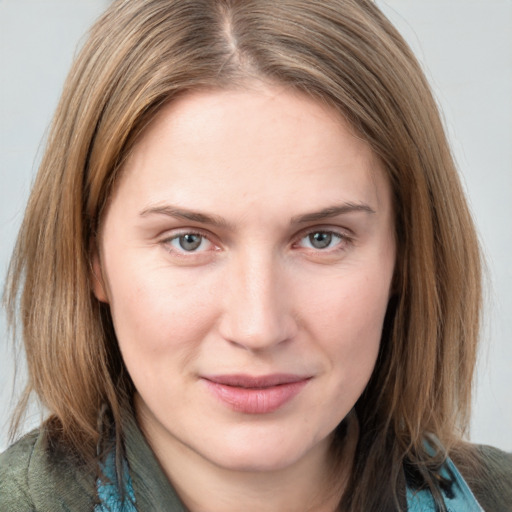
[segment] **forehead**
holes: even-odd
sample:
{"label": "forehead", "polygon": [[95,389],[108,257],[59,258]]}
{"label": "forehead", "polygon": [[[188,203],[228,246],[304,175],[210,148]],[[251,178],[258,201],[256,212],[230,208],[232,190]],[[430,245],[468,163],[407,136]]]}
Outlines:
{"label": "forehead", "polygon": [[174,201],[200,201],[204,206],[220,208],[218,193],[230,198],[230,204],[242,196],[246,202],[271,204],[278,194],[280,206],[299,201],[306,208],[316,208],[319,200],[337,202],[356,199],[367,202],[379,203],[388,186],[379,161],[366,143],[337,111],[305,95],[283,87],[256,84],[248,89],[195,91],[186,94],[162,108],[134,147],[125,164],[118,188],[127,188],[150,203],[168,199]]}

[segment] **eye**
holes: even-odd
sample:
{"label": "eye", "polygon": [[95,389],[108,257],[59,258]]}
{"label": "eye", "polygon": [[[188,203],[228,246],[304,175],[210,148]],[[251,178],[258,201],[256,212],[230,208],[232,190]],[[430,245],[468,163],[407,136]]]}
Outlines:
{"label": "eye", "polygon": [[198,233],[194,233],[182,233],[167,240],[166,243],[170,245],[173,251],[182,252],[202,252],[210,249],[213,245],[206,237]]}
{"label": "eye", "polygon": [[315,231],[309,233],[300,239],[298,245],[309,249],[322,250],[335,248],[343,242],[348,237],[346,237],[339,233],[331,231]]}

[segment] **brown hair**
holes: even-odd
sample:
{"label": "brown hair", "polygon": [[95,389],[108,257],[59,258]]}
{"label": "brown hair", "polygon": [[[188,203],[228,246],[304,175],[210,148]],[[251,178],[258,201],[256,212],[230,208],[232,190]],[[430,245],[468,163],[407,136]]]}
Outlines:
{"label": "brown hair", "polygon": [[254,76],[288,85],[338,109],[371,146],[382,162],[393,189],[396,219],[397,259],[394,294],[389,304],[378,361],[369,385],[356,405],[361,431],[351,483],[344,499],[349,510],[379,510],[394,506],[404,463],[412,467],[434,490],[432,476],[445,454],[428,455],[423,439],[429,432],[449,451],[467,430],[480,315],[480,257],[476,236],[434,100],[420,68],[406,43],[371,0],[116,0],[94,26],[69,75],[55,117],[12,260],[5,296],[11,325],[15,325],[18,305],[29,369],[29,381],[20,411],[33,391],[51,414],[47,423],[51,436],[59,437],[88,460],[94,457],[99,436],[97,421],[102,405],[106,403],[117,426],[134,390],[121,358],[107,307],[99,303],[90,291],[90,246],[121,165],[139,135],[165,103],[187,90],[205,87],[233,87]]}

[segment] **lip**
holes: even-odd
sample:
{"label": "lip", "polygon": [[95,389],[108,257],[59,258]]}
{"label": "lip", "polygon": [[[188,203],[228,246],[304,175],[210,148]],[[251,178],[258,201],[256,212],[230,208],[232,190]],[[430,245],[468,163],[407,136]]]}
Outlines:
{"label": "lip", "polygon": [[239,374],[223,375],[203,376],[202,379],[213,394],[222,402],[233,410],[248,414],[266,414],[276,411],[290,401],[301,391],[311,378],[310,376],[304,376],[288,374],[274,374],[262,376],[254,376]]}

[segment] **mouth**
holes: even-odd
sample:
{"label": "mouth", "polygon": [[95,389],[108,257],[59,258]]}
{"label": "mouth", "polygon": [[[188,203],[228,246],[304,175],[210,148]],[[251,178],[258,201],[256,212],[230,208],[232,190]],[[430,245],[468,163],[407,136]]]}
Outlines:
{"label": "mouth", "polygon": [[233,375],[225,375],[203,376],[203,380],[212,394],[224,404],[234,411],[249,414],[266,414],[276,411],[292,400],[306,385],[312,377],[288,374],[276,374],[261,376],[253,376],[238,374]]}

